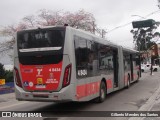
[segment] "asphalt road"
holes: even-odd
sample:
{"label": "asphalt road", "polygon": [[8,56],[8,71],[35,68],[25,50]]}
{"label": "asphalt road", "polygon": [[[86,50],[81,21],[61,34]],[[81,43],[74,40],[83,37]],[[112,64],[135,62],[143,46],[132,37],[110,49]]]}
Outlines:
{"label": "asphalt road", "polygon": [[[152,76],[151,77],[149,73],[143,73],[142,76],[143,76],[139,81],[138,83],[135,83],[131,85],[129,89],[123,89],[119,91],[107,95],[107,99],[102,103],[99,104],[92,101],[88,102],[78,103],[68,102],[70,103],[62,103],[42,102],[37,102],[19,101],[15,100],[14,95],[15,94],[10,94],[10,98],[8,99],[6,98],[0,99],[0,111],[30,111],[34,112],[39,111],[52,111],[49,113],[54,114],[55,109],[56,110],[62,111],[60,110],[80,111],[135,111],[139,110],[154,93],[159,87],[160,85],[160,72],[154,72],[154,75]],[[60,119],[71,120],[69,119],[84,120],[85,118],[77,117],[76,118],[60,117]],[[74,116],[74,112],[72,113],[71,111],[71,113],[67,113],[67,116],[72,116],[73,113]],[[91,118],[93,117],[85,119],[89,120],[91,119],[93,120],[98,118]],[[106,118],[99,118],[99,119],[103,120],[106,120]],[[107,120],[109,119],[111,118],[107,118]],[[115,118],[118,119],[120,118]],[[129,118],[124,118],[127,119]]]}

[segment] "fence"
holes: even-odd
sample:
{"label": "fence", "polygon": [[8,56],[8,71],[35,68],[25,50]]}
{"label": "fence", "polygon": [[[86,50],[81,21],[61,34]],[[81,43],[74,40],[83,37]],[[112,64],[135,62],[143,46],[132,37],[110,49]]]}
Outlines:
{"label": "fence", "polygon": [[14,91],[14,82],[8,82],[10,83],[6,83],[4,87],[4,88],[1,89],[0,87],[0,94],[13,93]]}

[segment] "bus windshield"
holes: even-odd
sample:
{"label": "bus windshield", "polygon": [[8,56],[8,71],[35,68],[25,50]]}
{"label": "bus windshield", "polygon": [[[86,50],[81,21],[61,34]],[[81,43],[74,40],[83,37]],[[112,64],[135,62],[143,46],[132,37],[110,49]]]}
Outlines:
{"label": "bus windshield", "polygon": [[51,30],[41,29],[39,30],[35,30],[19,32],[17,35],[17,38],[18,48],[20,52],[29,52],[36,51],[53,50],[58,50],[62,49],[62,45],[63,47],[65,33],[64,30]]}

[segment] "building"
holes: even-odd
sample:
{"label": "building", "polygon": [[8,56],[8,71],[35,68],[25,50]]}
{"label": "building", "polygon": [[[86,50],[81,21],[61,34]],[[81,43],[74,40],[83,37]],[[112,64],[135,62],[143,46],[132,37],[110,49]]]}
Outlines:
{"label": "building", "polygon": [[4,65],[4,69],[7,70],[8,70],[12,71],[13,69],[13,65]]}
{"label": "building", "polygon": [[147,63],[151,63],[160,65],[160,43],[156,43],[158,44],[155,44],[152,46],[151,47],[149,50],[145,51],[140,51],[141,55],[141,57],[142,63],[146,64]]}

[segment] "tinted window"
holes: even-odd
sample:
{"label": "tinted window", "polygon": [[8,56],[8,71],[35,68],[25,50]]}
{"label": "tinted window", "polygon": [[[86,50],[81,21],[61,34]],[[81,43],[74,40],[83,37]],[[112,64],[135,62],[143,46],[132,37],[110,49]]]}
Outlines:
{"label": "tinted window", "polygon": [[19,58],[19,62],[24,65],[41,65],[52,64],[56,64],[60,62],[61,60],[62,62],[63,56],[64,55],[45,55],[40,57],[32,56],[20,56]]}
{"label": "tinted window", "polygon": [[129,54],[125,53],[124,54],[124,70],[126,71],[130,71],[131,69],[131,63],[130,54],[128,53]]}
{"label": "tinted window", "polygon": [[99,68],[101,72],[101,73],[106,74],[113,74],[114,67],[113,60],[113,48],[109,46],[103,45],[99,45],[99,49],[98,47],[99,51],[98,49],[99,55]]}
{"label": "tinted window", "polygon": [[64,31],[62,30],[35,30],[33,31],[27,31],[19,32],[17,36],[18,45],[19,49],[37,48],[50,47],[59,47],[59,49],[61,49],[63,45],[64,39]]}
{"label": "tinted window", "polygon": [[98,62],[99,64],[98,55],[98,44],[92,41],[88,40],[87,42],[88,52],[88,66],[87,70],[88,72],[88,76],[94,76],[98,74]]}
{"label": "tinted window", "polygon": [[86,39],[76,36],[74,36],[75,44],[75,51],[76,65],[76,69],[77,77],[86,77],[88,73],[87,74],[88,59],[88,52],[87,43]]}
{"label": "tinted window", "polygon": [[139,55],[135,54],[132,54],[132,57],[134,66],[136,66],[140,65],[140,60]]}
{"label": "tinted window", "polygon": [[75,44],[75,52],[76,68],[76,72],[77,78],[90,77],[96,76],[102,74],[109,74],[113,76],[115,64],[114,66],[114,59],[118,60],[117,56],[115,59],[114,55],[116,51],[117,54],[117,50],[115,48],[105,45],[100,44],[84,38],[78,36],[74,36]]}

